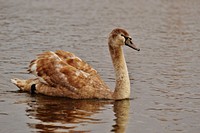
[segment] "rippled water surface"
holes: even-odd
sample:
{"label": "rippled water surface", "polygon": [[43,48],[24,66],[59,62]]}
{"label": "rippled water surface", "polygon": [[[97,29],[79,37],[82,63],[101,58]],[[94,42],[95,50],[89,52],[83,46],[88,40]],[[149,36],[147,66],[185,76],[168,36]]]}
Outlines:
{"label": "rippled water surface", "polygon": [[[81,0],[8,0],[0,0],[0,110],[0,133],[13,132],[17,133],[38,132],[114,132],[121,133],[125,132],[130,133],[134,132],[141,133],[199,133],[200,129],[200,0],[192,0],[127,0]],[[23,78],[28,78],[33,76],[27,74],[26,70],[29,63],[37,54],[44,51],[60,49],[73,52],[96,68],[102,77],[111,88],[114,88],[114,74],[108,49],[107,48],[107,37],[109,32],[116,27],[122,27],[128,30],[137,46],[141,48],[140,52],[134,51],[126,47],[124,49],[130,77],[131,81],[131,94],[132,100],[118,101],[78,100],[71,100],[63,98],[55,98],[43,96],[32,96],[26,93],[17,92],[18,88],[10,83],[10,78],[16,77]]]}

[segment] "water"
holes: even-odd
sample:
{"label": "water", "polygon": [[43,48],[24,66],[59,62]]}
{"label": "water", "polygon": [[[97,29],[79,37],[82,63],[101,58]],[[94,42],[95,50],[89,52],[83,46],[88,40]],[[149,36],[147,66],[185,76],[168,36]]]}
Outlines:
{"label": "water", "polygon": [[[118,0],[112,1],[87,0],[83,1],[73,0],[61,0],[57,1],[51,0],[40,0],[34,1],[28,0],[8,0],[6,1],[0,0],[0,76],[0,132],[14,132],[18,133],[37,132],[93,132],[97,133],[108,132],[125,132],[130,133],[135,132],[142,133],[146,132],[153,133],[198,133],[200,130],[200,66],[200,0],[178,0],[174,1],[166,0],[134,0],[130,1],[126,0],[122,1]],[[108,49],[107,48],[107,37],[109,32],[116,27],[122,27],[128,30],[132,36],[134,41],[141,50],[140,52],[134,51],[127,47],[124,48],[126,59],[128,66],[131,82],[131,96],[132,100],[118,101],[78,100],[71,100],[63,98],[55,98],[43,96],[32,96],[26,93],[20,93],[16,87],[10,83],[10,78],[16,77],[21,78],[28,78],[33,76],[27,74],[26,70],[30,60],[43,51],[60,49],[73,52],[96,68],[102,77],[111,88],[114,88],[114,74]]]}

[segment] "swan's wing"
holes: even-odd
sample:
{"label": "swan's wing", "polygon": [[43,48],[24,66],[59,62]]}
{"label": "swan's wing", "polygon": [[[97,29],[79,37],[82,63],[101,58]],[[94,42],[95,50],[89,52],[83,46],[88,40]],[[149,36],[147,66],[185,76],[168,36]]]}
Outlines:
{"label": "swan's wing", "polygon": [[39,55],[37,59],[32,61],[29,67],[29,72],[37,76],[41,82],[53,87],[60,86],[65,87],[71,91],[75,92],[79,91],[83,88],[91,89],[96,88],[102,89],[106,88],[107,91],[107,87],[98,74],[92,67],[71,53],[62,51],[56,51],[55,53],[53,52],[45,52]]}
{"label": "swan's wing", "polygon": [[80,58],[76,56],[72,53],[60,50],[58,50],[54,53],[56,53],[56,55],[58,55],[61,59],[62,60],[66,63],[74,67],[78,70],[82,70],[82,71],[87,73],[91,75],[96,75],[97,73],[98,72],[94,69],[88,64],[84,61],[80,59]]}

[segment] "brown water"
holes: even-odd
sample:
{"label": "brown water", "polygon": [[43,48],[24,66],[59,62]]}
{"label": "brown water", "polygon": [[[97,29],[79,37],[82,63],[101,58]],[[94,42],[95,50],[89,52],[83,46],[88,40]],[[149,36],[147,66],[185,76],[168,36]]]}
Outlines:
{"label": "brown water", "polygon": [[[71,0],[0,0],[0,90],[0,133],[53,132],[93,132],[97,133],[116,132],[120,133],[125,132],[130,133],[134,132],[141,133],[199,133],[200,129],[200,0],[146,0],[114,0],[87,0],[83,1]],[[114,88],[114,74],[107,46],[107,37],[109,32],[116,27],[122,27],[128,30],[134,39],[134,41],[141,49],[140,53],[126,47],[124,49],[127,63],[131,80],[131,96],[134,100],[117,101],[77,100],[72,100],[61,98],[54,98],[43,96],[32,96],[26,93],[20,93],[16,87],[10,83],[10,78],[16,77],[23,78],[32,77],[25,72],[30,61],[38,54],[44,51],[60,49],[73,52],[89,63],[98,70],[102,77],[111,88]]]}

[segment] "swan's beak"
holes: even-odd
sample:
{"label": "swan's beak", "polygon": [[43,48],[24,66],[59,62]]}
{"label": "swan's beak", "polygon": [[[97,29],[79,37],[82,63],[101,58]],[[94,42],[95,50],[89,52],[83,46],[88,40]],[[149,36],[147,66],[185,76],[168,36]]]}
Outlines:
{"label": "swan's beak", "polygon": [[128,38],[127,40],[126,38],[125,45],[130,47],[138,51],[140,51],[140,49],[135,46],[135,43],[134,45],[130,38]]}

